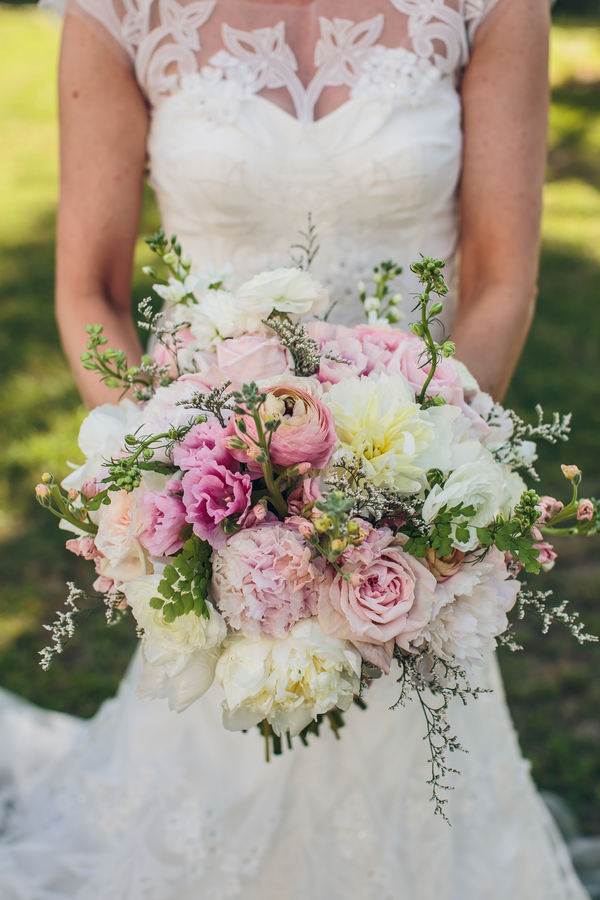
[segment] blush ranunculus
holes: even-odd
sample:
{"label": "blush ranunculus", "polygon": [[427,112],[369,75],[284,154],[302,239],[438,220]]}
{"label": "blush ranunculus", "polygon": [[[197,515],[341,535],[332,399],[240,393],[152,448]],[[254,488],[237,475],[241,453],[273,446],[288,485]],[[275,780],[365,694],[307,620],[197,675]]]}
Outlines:
{"label": "blush ranunculus", "polygon": [[243,385],[286,374],[292,374],[292,359],[288,350],[284,348],[277,336],[268,336],[263,333],[249,333],[244,336],[224,341],[216,346],[217,363],[226,380],[230,380],[234,388],[240,389]]}
{"label": "blush ranunculus", "polygon": [[310,586],[317,573],[311,561],[312,551],[294,528],[279,523],[265,524],[249,529],[245,529],[230,537],[226,544],[213,554],[213,591],[218,607],[233,628],[240,630],[252,640],[264,637],[283,638],[298,620],[311,615]]}
{"label": "blush ranunculus", "polygon": [[183,501],[186,511],[186,521],[192,525],[194,533],[203,540],[207,541],[215,548],[224,546],[227,537],[221,526],[222,522],[228,517],[236,517],[238,522],[242,522],[250,506],[252,487],[250,475],[234,472],[214,461],[207,460],[203,463],[187,471],[183,478]]}
{"label": "blush ranunculus", "polygon": [[146,491],[141,497],[138,503],[142,518],[146,527],[139,537],[140,542],[149,552],[153,556],[171,556],[178,552],[183,546],[183,542],[179,536],[182,529],[186,523],[186,509],[180,496],[170,494],[165,491],[155,492]]}
{"label": "blush ranunculus", "polygon": [[[266,389],[267,398],[263,408],[263,414],[269,414],[280,419],[281,423],[273,435],[270,447],[270,454],[272,462],[283,467],[288,467],[304,462],[309,462],[312,467],[323,469],[332,457],[337,440],[333,419],[329,409],[319,400],[299,388],[282,385]],[[252,462],[253,444],[249,451],[236,449],[231,450],[232,455],[241,462]],[[231,418],[227,427],[228,435],[248,440],[238,429],[235,418]],[[257,437],[254,421],[247,415],[245,421],[249,436]]]}
{"label": "blush ranunculus", "polygon": [[322,575],[315,587],[318,619],[327,634],[359,643],[387,644],[392,639],[405,650],[410,649],[412,638],[428,623],[435,600],[435,579],[425,566],[401,549],[405,539],[394,537],[389,528],[371,529],[363,543],[348,553],[349,561],[344,561],[344,554],[339,560],[343,573],[353,576],[351,583],[347,581],[329,564],[321,565]]}

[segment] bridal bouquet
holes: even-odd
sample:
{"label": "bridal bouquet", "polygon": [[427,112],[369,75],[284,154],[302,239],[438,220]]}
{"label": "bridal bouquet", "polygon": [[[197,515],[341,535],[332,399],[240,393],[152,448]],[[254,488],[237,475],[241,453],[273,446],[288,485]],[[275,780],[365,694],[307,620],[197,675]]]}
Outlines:
{"label": "bridal bouquet", "polygon": [[[268,748],[281,753],[281,739],[316,732],[324,716],[337,732],[351,703],[362,701],[370,680],[383,675],[398,679],[401,704],[415,691],[426,714],[436,807],[441,812],[440,781],[447,772],[443,750],[460,748],[444,718],[450,697],[478,693],[467,677],[500,642],[512,642],[508,613],[538,612],[546,629],[553,618],[564,621],[580,641],[590,639],[564,606],[550,607],[547,593],[526,591],[517,576],[522,569],[533,574],[554,565],[550,534],[597,532],[600,503],[577,497],[582,472],[575,466],[562,466],[573,492],[568,505],[527,488],[522,475],[534,477],[535,439],[566,440],[570,417],[529,425],[484,394],[464,366],[453,359],[453,342],[432,337],[446,292],[441,261],[424,257],[411,267],[422,287],[415,304],[420,316],[407,333],[397,329],[399,298],[390,287],[399,270],[389,261],[375,269],[373,294],[358,285],[368,324],[351,328],[328,323],[329,295],[308,270],[313,244],[312,234],[298,266],[261,273],[234,292],[228,290],[228,271],[196,275],[178,243],[160,232],[148,242],[172,273],[168,281],[154,285],[167,307],[157,314],[148,299],[139,307],[154,350],[133,368],[120,350],[109,349],[101,325],[91,326],[83,365],[129,397],[94,409],[82,424],[79,442],[86,461],[59,485],[46,473],[37,489],[38,500],[75,534],[66,547],[93,562],[110,623],[129,607],[142,637],[143,670],[138,691],[141,698],[165,698],[172,709],[183,711],[217,682],[222,690],[223,723],[229,731],[261,727]],[[52,627],[53,644],[41,653],[45,668],[89,610],[91,600],[72,585],[66,609]]]}

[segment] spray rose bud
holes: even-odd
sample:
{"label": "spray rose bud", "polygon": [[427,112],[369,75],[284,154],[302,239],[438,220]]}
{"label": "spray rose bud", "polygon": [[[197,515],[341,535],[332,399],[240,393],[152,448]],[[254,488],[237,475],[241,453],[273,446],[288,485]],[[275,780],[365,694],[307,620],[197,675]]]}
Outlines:
{"label": "spray rose bud", "polygon": [[309,462],[303,462],[298,464],[295,468],[298,475],[304,475],[312,468],[312,464]]}
{"label": "spray rose bud", "polygon": [[582,473],[580,469],[575,465],[561,465],[561,469],[566,479],[574,483],[576,487],[580,482]]}
{"label": "spray rose bud", "polygon": [[328,530],[331,526],[333,524],[331,519],[328,515],[324,514],[314,520],[314,525],[317,531],[324,532]]}
{"label": "spray rose bud", "polygon": [[346,549],[348,543],[347,539],[334,539],[331,544],[331,549],[334,554],[339,555]]}
{"label": "spray rose bud", "polygon": [[100,493],[102,489],[101,485],[94,481],[87,481],[82,485],[81,492],[82,496],[86,499],[91,499],[99,493]]}
{"label": "spray rose bud", "polygon": [[50,490],[46,484],[38,484],[35,489],[36,495],[38,499],[42,501],[48,498],[51,494]]}
{"label": "spray rose bud", "polygon": [[577,514],[577,519],[580,521],[589,521],[593,518],[594,514],[594,507],[591,501],[587,499],[582,499],[579,504]]}
{"label": "spray rose bud", "polygon": [[302,537],[306,540],[310,540],[314,536],[315,532],[315,527],[310,521],[305,520],[298,524],[298,530]]}
{"label": "spray rose bud", "polygon": [[77,500],[79,497],[79,491],[73,488],[73,489],[69,490],[68,495],[69,500],[73,501],[73,502]]}
{"label": "spray rose bud", "polygon": [[42,483],[45,484],[52,484],[54,479],[51,473],[44,473],[41,478]]}

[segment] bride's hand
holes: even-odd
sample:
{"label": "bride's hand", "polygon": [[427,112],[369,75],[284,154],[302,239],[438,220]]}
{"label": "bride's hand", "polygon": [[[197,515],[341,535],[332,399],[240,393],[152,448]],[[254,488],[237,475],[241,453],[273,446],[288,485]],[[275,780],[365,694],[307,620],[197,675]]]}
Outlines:
{"label": "bride's hand", "polygon": [[110,346],[125,350],[130,364],[138,363],[141,352],[130,309],[132,259],[138,231],[142,194],[148,120],[146,105],[134,77],[85,23],[71,15],[66,15],[59,73],[59,88],[61,143],[61,182],[57,236],[56,312],[63,346],[84,399],[90,407],[105,402],[116,402],[119,393],[102,385],[96,374],[84,371],[79,358],[87,342],[86,324],[103,324]]}
{"label": "bride's hand", "polygon": [[500,400],[504,395],[524,344],[533,316],[537,282],[542,189],[545,169],[548,97],[548,40],[550,23],[548,0],[501,0],[479,31],[462,86],[464,134],[464,167],[461,188],[460,303],[452,335],[457,347],[457,357],[467,364],[484,389]]}

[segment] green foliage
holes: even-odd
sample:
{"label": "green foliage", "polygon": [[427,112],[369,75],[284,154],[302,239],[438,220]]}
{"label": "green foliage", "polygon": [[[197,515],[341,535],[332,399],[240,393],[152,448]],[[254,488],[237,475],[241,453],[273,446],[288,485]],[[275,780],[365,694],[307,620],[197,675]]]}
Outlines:
{"label": "green foliage", "polygon": [[415,528],[404,548],[405,551],[418,558],[425,558],[429,549],[434,549],[439,557],[447,557],[452,553],[454,540],[465,543],[469,540],[468,519],[475,515],[475,508],[461,503],[449,509],[444,505],[431,523],[429,529]]}
{"label": "green foliage", "polygon": [[150,607],[161,611],[165,622],[172,623],[179,617],[193,612],[199,617],[209,618],[206,603],[208,596],[208,589],[212,575],[212,566],[211,562],[212,548],[208,542],[200,540],[195,534],[186,540],[181,551],[165,569],[163,578],[158,587],[159,596],[150,600]]}

